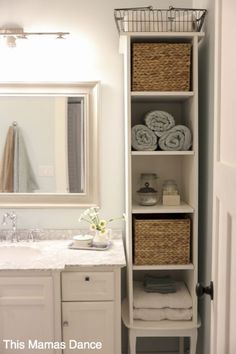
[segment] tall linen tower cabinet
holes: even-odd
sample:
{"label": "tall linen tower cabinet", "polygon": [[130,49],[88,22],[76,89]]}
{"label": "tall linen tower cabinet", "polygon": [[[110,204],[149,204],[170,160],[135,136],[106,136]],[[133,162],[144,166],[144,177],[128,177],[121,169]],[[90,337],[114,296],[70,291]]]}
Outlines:
{"label": "tall linen tower cabinet", "polygon": [[[125,158],[126,234],[127,272],[127,297],[122,305],[122,318],[129,332],[129,354],[136,354],[136,337],[179,337],[179,353],[184,354],[184,337],[190,337],[190,354],[196,354],[197,329],[200,325],[197,308],[197,300],[195,289],[198,278],[198,45],[204,34],[200,32],[147,32],[129,32],[120,35],[120,51],[123,55],[124,61],[124,91],[125,123]],[[172,43],[181,44],[186,43],[190,44],[190,81],[188,90],[133,90],[133,46],[137,43]],[[189,254],[189,260],[181,264],[177,262],[162,262],[158,264],[139,264],[136,260],[136,250],[135,219],[162,219],[162,216],[166,218],[186,218],[190,220]],[[134,281],[143,279],[146,273],[160,277],[167,275],[184,282],[191,296],[192,302],[192,316],[190,320],[166,320],[154,321],[134,319]],[[177,124],[186,125],[192,132],[192,147],[186,151],[163,151],[159,149],[152,151],[133,150],[131,141],[132,127],[137,124],[143,124],[143,117],[145,113],[154,110],[160,110],[170,112],[174,115]],[[159,194],[162,189],[163,180],[173,179],[177,182],[181,198],[180,204],[173,206],[163,205],[161,202],[152,206],[143,206],[138,204],[136,192],[139,188],[138,182],[140,173],[155,173],[159,176],[158,183]]]}

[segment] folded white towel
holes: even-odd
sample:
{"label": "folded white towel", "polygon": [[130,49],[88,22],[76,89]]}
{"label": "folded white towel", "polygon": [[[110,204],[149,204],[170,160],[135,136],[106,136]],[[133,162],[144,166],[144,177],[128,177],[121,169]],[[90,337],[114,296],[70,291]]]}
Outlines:
{"label": "folded white towel", "polygon": [[145,292],[143,287],[143,283],[135,281],[134,284],[134,308],[149,309],[164,308],[169,307],[167,308],[187,309],[192,307],[192,299],[188,291],[188,290],[183,282],[176,282],[176,292],[167,294],[155,293],[151,293]]}
{"label": "folded white towel", "polygon": [[193,313],[192,308],[188,309],[180,309],[164,308],[162,309],[134,309],[134,319],[137,319],[147,321],[151,321],[172,320],[177,320],[175,321],[182,320],[180,321],[187,320],[191,320]]}

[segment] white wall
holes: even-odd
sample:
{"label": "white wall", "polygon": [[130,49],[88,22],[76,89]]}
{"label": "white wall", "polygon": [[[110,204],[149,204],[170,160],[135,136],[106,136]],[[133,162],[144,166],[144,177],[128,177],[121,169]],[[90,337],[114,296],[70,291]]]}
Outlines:
{"label": "white wall", "polygon": [[[199,66],[199,100],[200,104],[199,109],[199,143],[200,148],[199,155],[199,166],[200,170],[199,177],[199,281],[205,285],[209,285],[211,278],[212,241],[212,196],[213,174],[213,131],[214,117],[213,113],[214,95],[214,31],[215,19],[214,15],[215,6],[215,2],[210,0],[196,0],[192,2],[194,7],[206,8],[208,11],[206,20],[205,33],[205,38],[200,47]],[[210,322],[211,316],[210,312],[211,308],[210,300],[210,296],[205,296],[199,300],[199,310],[202,321],[202,325],[199,331],[198,350],[198,354],[210,354]]]}
{"label": "white wall", "polygon": [[[67,40],[61,41],[54,41],[43,38],[18,41],[18,47],[14,49],[7,48],[0,42],[0,50],[1,56],[0,75],[1,81],[67,81],[100,80],[102,84],[102,93],[101,98],[102,102],[101,117],[99,124],[99,137],[100,149],[99,153],[101,206],[104,216],[121,216],[124,210],[124,147],[123,110],[123,82],[122,57],[118,52],[119,37],[113,17],[114,8],[151,5],[167,8],[170,4],[176,6],[191,7],[192,1],[188,0],[170,1],[162,0],[158,1],[128,0],[49,0],[20,0],[0,0],[0,27],[7,25],[18,25],[24,27],[25,31],[69,31],[71,34]],[[63,227],[74,228],[78,227],[78,217],[81,210],[71,209],[47,209],[33,210],[23,209],[18,211],[18,222],[20,227]]]}

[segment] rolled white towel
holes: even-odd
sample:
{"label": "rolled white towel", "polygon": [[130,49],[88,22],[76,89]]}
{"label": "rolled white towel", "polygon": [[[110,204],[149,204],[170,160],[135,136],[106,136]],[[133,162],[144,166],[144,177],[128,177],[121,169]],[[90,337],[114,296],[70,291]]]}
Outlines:
{"label": "rolled white towel", "polygon": [[173,116],[169,113],[165,111],[155,110],[147,113],[146,114],[144,118],[145,123],[147,127],[154,131],[157,136],[160,137],[164,133],[170,129],[175,126],[175,120]]}
{"label": "rolled white towel", "polygon": [[168,151],[185,151],[189,150],[192,144],[192,140],[191,133],[189,128],[183,125],[176,125],[161,136],[158,143],[161,150]]}
{"label": "rolled white towel", "polygon": [[142,151],[152,151],[157,149],[157,137],[153,131],[144,125],[139,124],[132,127],[131,137],[132,139],[132,146],[135,150]]}

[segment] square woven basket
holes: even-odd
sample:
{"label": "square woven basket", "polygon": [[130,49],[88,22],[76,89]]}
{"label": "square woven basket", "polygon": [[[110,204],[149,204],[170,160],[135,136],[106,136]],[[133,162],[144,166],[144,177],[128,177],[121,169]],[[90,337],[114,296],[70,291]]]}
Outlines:
{"label": "square woven basket", "polygon": [[135,216],[133,220],[134,224],[134,265],[157,265],[180,264],[186,264],[190,263],[190,245],[191,223],[190,218],[178,218],[172,219],[168,218],[156,219],[146,219]]}
{"label": "square woven basket", "polygon": [[191,55],[191,43],[132,43],[132,76],[131,80],[132,84],[132,91],[190,91],[190,85]]}

